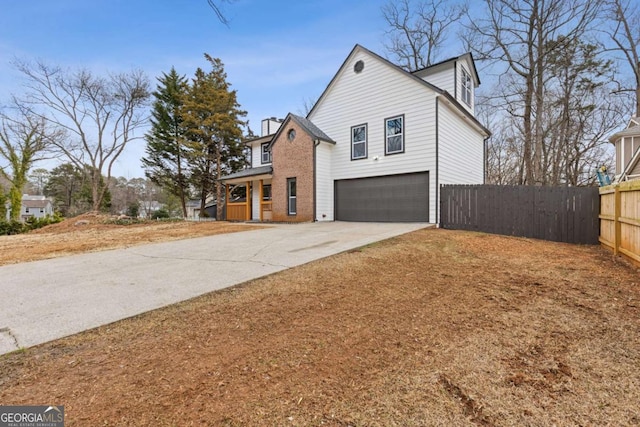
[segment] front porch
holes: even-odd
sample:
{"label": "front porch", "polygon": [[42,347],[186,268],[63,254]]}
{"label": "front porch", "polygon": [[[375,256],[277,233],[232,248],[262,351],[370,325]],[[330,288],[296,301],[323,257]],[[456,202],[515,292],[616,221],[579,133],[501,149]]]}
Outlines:
{"label": "front porch", "polygon": [[272,217],[271,166],[265,167],[251,168],[223,178],[226,190],[226,196],[225,200],[227,201],[226,220],[231,221],[271,221]]}
{"label": "front porch", "polygon": [[246,221],[250,220],[271,221],[272,217],[271,183],[262,179],[257,181],[247,181],[243,183],[227,184],[226,189],[227,211],[226,221]]}

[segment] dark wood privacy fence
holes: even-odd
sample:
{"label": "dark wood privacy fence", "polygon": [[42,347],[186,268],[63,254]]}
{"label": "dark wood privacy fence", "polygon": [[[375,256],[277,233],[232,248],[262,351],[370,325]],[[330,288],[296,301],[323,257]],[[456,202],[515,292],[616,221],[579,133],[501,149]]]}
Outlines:
{"label": "dark wood privacy fence", "polygon": [[599,230],[599,197],[598,188],[588,187],[545,187],[523,186],[473,185],[441,185],[440,224],[441,228],[478,231],[499,234],[535,238],[561,242],[587,244],[598,244]]}

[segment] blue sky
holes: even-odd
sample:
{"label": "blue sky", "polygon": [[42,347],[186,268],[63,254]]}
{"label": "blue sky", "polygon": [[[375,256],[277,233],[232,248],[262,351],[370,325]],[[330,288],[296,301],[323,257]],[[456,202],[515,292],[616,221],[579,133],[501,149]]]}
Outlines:
{"label": "blue sky", "polygon": [[[4,2],[0,16],[0,102],[5,101],[11,93],[21,94],[20,75],[9,65],[12,58],[43,60],[48,63],[74,69],[85,67],[99,74],[136,69],[143,69],[155,85],[155,78],[173,67],[190,78],[197,67],[207,68],[204,51],[222,60],[233,88],[237,90],[239,102],[247,112],[251,128],[258,134],[262,118],[273,116],[284,117],[288,112],[302,113],[305,100],[314,100],[319,96],[353,47],[357,43],[384,56],[382,43],[385,26],[380,10],[386,0],[315,0],[293,1],[238,0],[223,7],[231,22],[228,28],[219,22],[205,0],[25,0]],[[144,140],[132,142],[112,174],[129,178],[143,175],[138,159],[144,154]]]}

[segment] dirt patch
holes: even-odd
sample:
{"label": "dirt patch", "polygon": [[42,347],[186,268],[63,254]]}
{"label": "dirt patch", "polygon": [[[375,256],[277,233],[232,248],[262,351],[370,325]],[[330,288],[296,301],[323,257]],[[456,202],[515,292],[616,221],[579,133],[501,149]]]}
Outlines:
{"label": "dirt patch", "polygon": [[444,230],[423,230],[325,259],[203,297],[0,358],[0,401],[4,404],[64,404],[69,426],[209,425],[374,426],[474,425],[491,426],[531,425],[640,425],[640,280],[637,270],[617,261],[599,248]]}
{"label": "dirt patch", "polygon": [[242,231],[257,227],[252,225],[223,222],[153,221],[124,225],[117,223],[115,217],[92,214],[85,214],[26,234],[7,236],[0,236],[0,265],[51,258],[86,252],[123,248],[137,245]]}

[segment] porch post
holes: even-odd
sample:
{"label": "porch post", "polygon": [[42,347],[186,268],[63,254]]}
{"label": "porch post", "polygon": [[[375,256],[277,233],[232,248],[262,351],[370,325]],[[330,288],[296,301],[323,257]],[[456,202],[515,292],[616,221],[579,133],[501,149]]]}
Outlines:
{"label": "porch post", "polygon": [[245,217],[247,221],[251,220],[251,205],[252,201],[251,196],[251,181],[247,181],[246,184],[246,206]]}
{"label": "porch post", "polygon": [[230,191],[229,187],[231,186],[227,183],[225,183],[225,197],[226,213],[225,220],[228,220],[229,212]]}
{"label": "porch post", "polygon": [[261,223],[263,220],[263,204],[262,206],[263,198],[263,179],[260,180],[259,193],[259,199],[260,215],[259,215]]}

